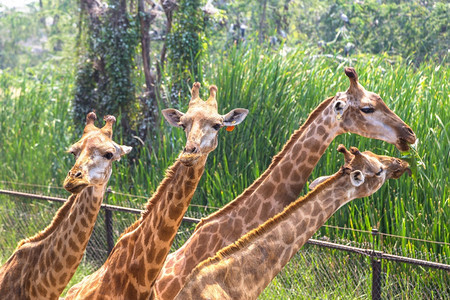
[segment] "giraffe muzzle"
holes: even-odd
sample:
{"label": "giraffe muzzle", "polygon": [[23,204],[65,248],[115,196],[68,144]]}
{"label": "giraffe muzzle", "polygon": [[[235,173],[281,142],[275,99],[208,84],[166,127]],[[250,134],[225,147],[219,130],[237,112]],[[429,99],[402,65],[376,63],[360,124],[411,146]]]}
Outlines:
{"label": "giraffe muzzle", "polygon": [[183,152],[180,156],[179,158],[181,163],[182,163],[186,166],[193,166],[196,162],[202,155],[199,153],[187,153]]}
{"label": "giraffe muzzle", "polygon": [[410,146],[408,145],[413,144],[416,142],[416,136],[412,129],[408,126],[404,126],[401,131],[401,137],[399,137],[396,145],[397,149],[401,151],[405,151],[409,150]]}
{"label": "giraffe muzzle", "polygon": [[89,183],[84,177],[81,171],[74,171],[76,172],[69,171],[69,172],[64,182],[64,188],[68,191],[74,194],[76,194],[80,193],[83,189],[89,185]]}

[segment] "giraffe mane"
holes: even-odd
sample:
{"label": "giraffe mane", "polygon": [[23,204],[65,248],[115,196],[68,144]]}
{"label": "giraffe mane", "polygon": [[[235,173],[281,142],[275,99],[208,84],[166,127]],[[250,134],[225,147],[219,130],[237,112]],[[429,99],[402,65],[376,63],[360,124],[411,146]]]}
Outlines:
{"label": "giraffe mane", "polygon": [[157,203],[158,199],[160,199],[162,194],[166,189],[167,185],[171,184],[175,173],[179,166],[180,166],[181,162],[177,159],[175,163],[167,169],[165,177],[160,184],[155,192],[148,201],[146,205],[145,211],[142,213],[141,217],[126,229],[124,231],[119,237],[119,239],[126,234],[130,232],[135,230],[141,223],[150,213],[154,208]]}
{"label": "giraffe mane", "polygon": [[40,241],[51,235],[58,227],[63,220],[66,219],[68,213],[74,202],[77,197],[77,194],[72,194],[69,198],[57,212],[51,223],[43,230],[31,237],[21,240],[18,244],[17,249],[26,243]]}
{"label": "giraffe mane", "polygon": [[299,198],[287,206],[284,210],[268,220],[262,225],[250,231],[235,242],[223,248],[216,253],[215,256],[208,258],[196,266],[189,276],[194,276],[198,275],[201,269],[220,261],[232,255],[252,243],[262,235],[267,232],[273,229],[277,224],[286,219],[301,205],[311,197],[313,197],[327,188],[343,175],[345,174],[345,168],[341,168],[339,171],[323,182],[318,185],[315,189],[311,191],[306,195]]}
{"label": "giraffe mane", "polygon": [[328,98],[321,103],[319,105],[314,111],[310,113],[307,119],[303,125],[293,133],[286,144],[284,145],[282,150],[278,154],[274,156],[271,163],[264,173],[245,190],[233,201],[229,203],[221,209],[217,211],[202,219],[196,226],[195,231],[196,231],[210,220],[217,217],[228,213],[234,209],[242,199],[244,199],[253,193],[260,185],[269,175],[272,171],[279,163],[286,154],[287,152],[291,150],[296,141],[305,131],[309,126],[325,109],[334,98],[334,96]]}

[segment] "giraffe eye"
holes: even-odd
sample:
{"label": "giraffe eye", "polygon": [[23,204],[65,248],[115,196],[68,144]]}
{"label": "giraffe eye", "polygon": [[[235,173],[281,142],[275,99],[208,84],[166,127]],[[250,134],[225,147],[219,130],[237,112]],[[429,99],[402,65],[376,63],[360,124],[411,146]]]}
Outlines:
{"label": "giraffe eye", "polygon": [[372,113],[375,111],[373,107],[364,107],[360,109],[362,112],[367,114]]}
{"label": "giraffe eye", "polygon": [[380,176],[383,171],[383,168],[380,168],[379,172],[375,173],[376,176]]}
{"label": "giraffe eye", "polygon": [[222,126],[221,124],[216,124],[212,126],[215,130],[219,130]]}
{"label": "giraffe eye", "polygon": [[108,152],[104,154],[103,157],[109,160],[112,159],[113,155],[111,152]]}

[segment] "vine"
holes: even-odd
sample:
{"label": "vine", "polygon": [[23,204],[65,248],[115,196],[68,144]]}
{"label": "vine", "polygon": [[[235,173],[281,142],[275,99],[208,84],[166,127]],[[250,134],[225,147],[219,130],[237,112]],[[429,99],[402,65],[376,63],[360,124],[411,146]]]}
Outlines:
{"label": "vine", "polygon": [[[129,137],[133,134],[137,116],[137,103],[132,73],[135,65],[136,48],[139,42],[139,28],[133,16],[129,13],[123,0],[110,0],[106,8],[93,7],[91,2],[81,1],[82,11],[86,12],[81,15],[82,23],[88,25],[79,30],[86,29],[86,33],[80,35],[82,40],[79,44],[85,43],[85,53],[80,56],[80,61],[76,79],[75,97],[73,103],[73,115],[76,122],[85,118],[86,113],[94,109],[99,111],[101,115],[111,114],[121,117],[121,126],[125,137]],[[133,142],[130,138],[127,142]]]}
{"label": "vine", "polygon": [[167,36],[168,57],[168,61],[172,69],[172,85],[171,94],[172,98],[184,99],[188,94],[187,82],[192,76],[195,80],[199,80],[199,64],[202,52],[202,47],[205,38],[204,33],[204,23],[203,14],[200,8],[201,0],[180,0],[179,7],[174,13],[174,21],[171,33]]}

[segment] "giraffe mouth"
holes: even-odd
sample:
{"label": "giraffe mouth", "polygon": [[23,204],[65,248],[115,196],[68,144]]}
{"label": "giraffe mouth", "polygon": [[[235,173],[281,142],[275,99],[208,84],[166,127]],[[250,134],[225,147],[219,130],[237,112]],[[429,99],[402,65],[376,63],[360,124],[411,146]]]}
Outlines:
{"label": "giraffe mouth", "polygon": [[81,192],[84,188],[88,186],[89,184],[87,181],[83,180],[73,180],[75,179],[68,177],[64,182],[64,188],[68,191],[73,194],[77,194]]}
{"label": "giraffe mouth", "polygon": [[401,138],[399,138],[397,142],[396,147],[397,149],[403,152],[408,151],[410,148],[409,144],[405,139]]}
{"label": "giraffe mouth", "polygon": [[410,168],[408,166],[407,168],[394,171],[391,176],[392,179],[397,179],[399,178],[406,172],[410,178],[412,176],[412,172]]}
{"label": "giraffe mouth", "polygon": [[194,165],[202,155],[199,153],[195,153],[193,154],[181,154],[179,160],[180,158],[180,162],[184,164],[184,165],[189,167]]}

